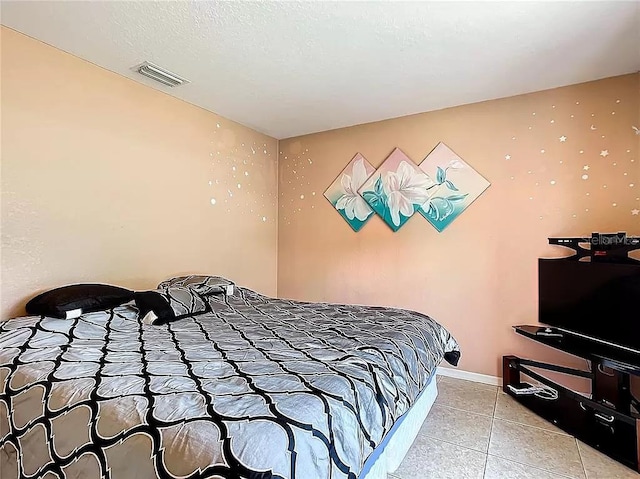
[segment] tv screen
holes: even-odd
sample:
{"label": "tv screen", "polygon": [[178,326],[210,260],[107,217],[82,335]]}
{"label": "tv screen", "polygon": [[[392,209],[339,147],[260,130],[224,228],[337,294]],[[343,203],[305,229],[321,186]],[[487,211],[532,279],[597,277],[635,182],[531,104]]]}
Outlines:
{"label": "tv screen", "polygon": [[613,343],[640,351],[640,264],[630,264],[590,262],[550,259],[539,259],[539,322]]}

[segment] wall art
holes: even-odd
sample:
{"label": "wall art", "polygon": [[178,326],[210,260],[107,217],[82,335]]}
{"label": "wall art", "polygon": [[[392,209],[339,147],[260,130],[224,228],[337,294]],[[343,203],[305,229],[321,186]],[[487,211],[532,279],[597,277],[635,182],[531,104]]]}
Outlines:
{"label": "wall art", "polygon": [[370,218],[373,213],[372,209],[363,198],[359,195],[358,190],[374,172],[375,168],[358,152],[332,184],[325,191],[324,195],[355,232],[359,231]]}
{"label": "wall art", "polygon": [[463,160],[445,144],[440,142],[425,158],[419,167],[433,180],[428,189],[428,200],[421,205],[419,211],[440,233],[449,225],[478,197],[490,186],[490,182],[482,176]]}
{"label": "wall art", "polygon": [[408,158],[400,149],[396,148],[376,171],[362,186],[359,190],[360,194],[376,213],[396,232],[429,198],[429,189],[435,183]]}

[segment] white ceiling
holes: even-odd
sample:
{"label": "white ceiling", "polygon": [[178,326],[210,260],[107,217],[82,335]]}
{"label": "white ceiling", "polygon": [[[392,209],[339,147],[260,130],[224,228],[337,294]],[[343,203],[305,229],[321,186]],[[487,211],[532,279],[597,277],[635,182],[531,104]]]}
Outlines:
{"label": "white ceiling", "polygon": [[[87,1],[1,2],[1,23],[94,63],[276,137],[288,137],[608,77],[640,70],[640,2],[300,2],[135,2]],[[188,85],[170,89],[131,72],[131,67],[147,59],[191,80]]]}

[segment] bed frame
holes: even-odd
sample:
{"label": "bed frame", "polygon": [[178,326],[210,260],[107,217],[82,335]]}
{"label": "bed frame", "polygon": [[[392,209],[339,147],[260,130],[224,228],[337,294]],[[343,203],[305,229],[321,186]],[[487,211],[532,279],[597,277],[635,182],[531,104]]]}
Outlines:
{"label": "bed frame", "polygon": [[416,438],[437,396],[437,381],[435,373],[428,385],[418,397],[414,404],[396,423],[380,445],[374,451],[367,460],[360,475],[360,479],[387,479],[387,474],[395,472],[403,461]]}

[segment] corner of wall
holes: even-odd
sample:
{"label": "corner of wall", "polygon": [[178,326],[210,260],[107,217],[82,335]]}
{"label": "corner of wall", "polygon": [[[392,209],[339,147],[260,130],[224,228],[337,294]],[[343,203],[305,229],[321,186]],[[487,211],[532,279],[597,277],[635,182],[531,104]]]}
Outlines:
{"label": "corner of wall", "polygon": [[279,241],[280,232],[279,231],[280,227],[279,223],[280,197],[279,191],[280,187],[280,139],[276,139],[276,190],[275,194],[276,198],[275,204],[276,210],[275,214],[276,230],[276,250],[275,254],[276,258],[275,265],[275,293],[277,298],[280,298],[279,289],[279,252],[280,248]]}

